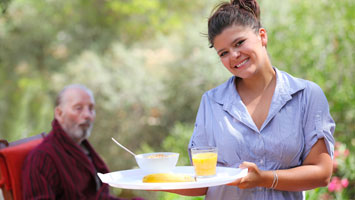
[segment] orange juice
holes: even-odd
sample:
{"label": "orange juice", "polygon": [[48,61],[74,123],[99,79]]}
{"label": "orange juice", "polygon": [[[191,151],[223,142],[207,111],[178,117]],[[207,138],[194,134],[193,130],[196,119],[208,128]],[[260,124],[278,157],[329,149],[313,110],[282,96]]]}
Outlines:
{"label": "orange juice", "polygon": [[196,176],[211,176],[216,174],[217,155],[217,153],[208,152],[206,153],[200,153],[192,155],[193,167],[194,165]]}

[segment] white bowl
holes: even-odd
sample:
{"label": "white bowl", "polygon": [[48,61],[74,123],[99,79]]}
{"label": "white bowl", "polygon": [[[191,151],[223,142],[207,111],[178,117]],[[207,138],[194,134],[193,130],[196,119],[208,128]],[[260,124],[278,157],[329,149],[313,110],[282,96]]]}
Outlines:
{"label": "white bowl", "polygon": [[155,173],[168,172],[172,170],[173,170],[177,163],[179,157],[179,153],[167,152],[155,152],[157,153],[153,153],[137,154],[135,158],[139,167],[144,170],[148,172]]}

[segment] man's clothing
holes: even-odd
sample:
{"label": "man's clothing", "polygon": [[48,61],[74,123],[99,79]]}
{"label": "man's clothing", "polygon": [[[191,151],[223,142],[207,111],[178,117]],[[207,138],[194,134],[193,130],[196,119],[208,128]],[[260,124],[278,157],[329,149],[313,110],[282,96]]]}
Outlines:
{"label": "man's clothing", "polygon": [[107,167],[103,161],[95,151],[88,141],[84,140],[82,144],[88,151],[88,155],[85,154],[81,147],[72,140],[63,130],[55,119],[52,123],[52,130],[42,143],[29,153],[24,163],[22,181],[23,195],[23,199],[111,199],[118,199],[109,195],[109,189],[108,185],[97,181],[97,172],[104,173],[109,172]]}

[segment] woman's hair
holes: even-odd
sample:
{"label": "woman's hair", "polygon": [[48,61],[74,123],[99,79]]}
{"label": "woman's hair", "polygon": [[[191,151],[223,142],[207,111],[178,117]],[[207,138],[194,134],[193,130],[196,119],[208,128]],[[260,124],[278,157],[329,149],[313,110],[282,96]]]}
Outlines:
{"label": "woman's hair", "polygon": [[213,47],[213,43],[216,36],[220,34],[225,29],[233,25],[247,26],[258,32],[261,27],[260,18],[260,9],[258,4],[256,0],[231,0],[230,3],[226,2],[220,4],[216,6],[213,10],[211,15],[208,20],[208,38],[211,48]]}

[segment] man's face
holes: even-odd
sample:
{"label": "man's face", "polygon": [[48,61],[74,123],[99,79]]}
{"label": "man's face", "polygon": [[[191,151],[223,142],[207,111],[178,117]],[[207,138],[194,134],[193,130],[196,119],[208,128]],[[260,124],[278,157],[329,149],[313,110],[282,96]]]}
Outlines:
{"label": "man's face", "polygon": [[63,129],[68,135],[70,137],[77,143],[81,143],[82,140],[87,138],[90,136],[93,125],[94,120],[96,115],[94,105],[95,107],[95,103],[93,97],[86,91],[80,88],[68,88],[63,95],[61,105],[57,106],[55,112],[55,116],[59,123]]}

